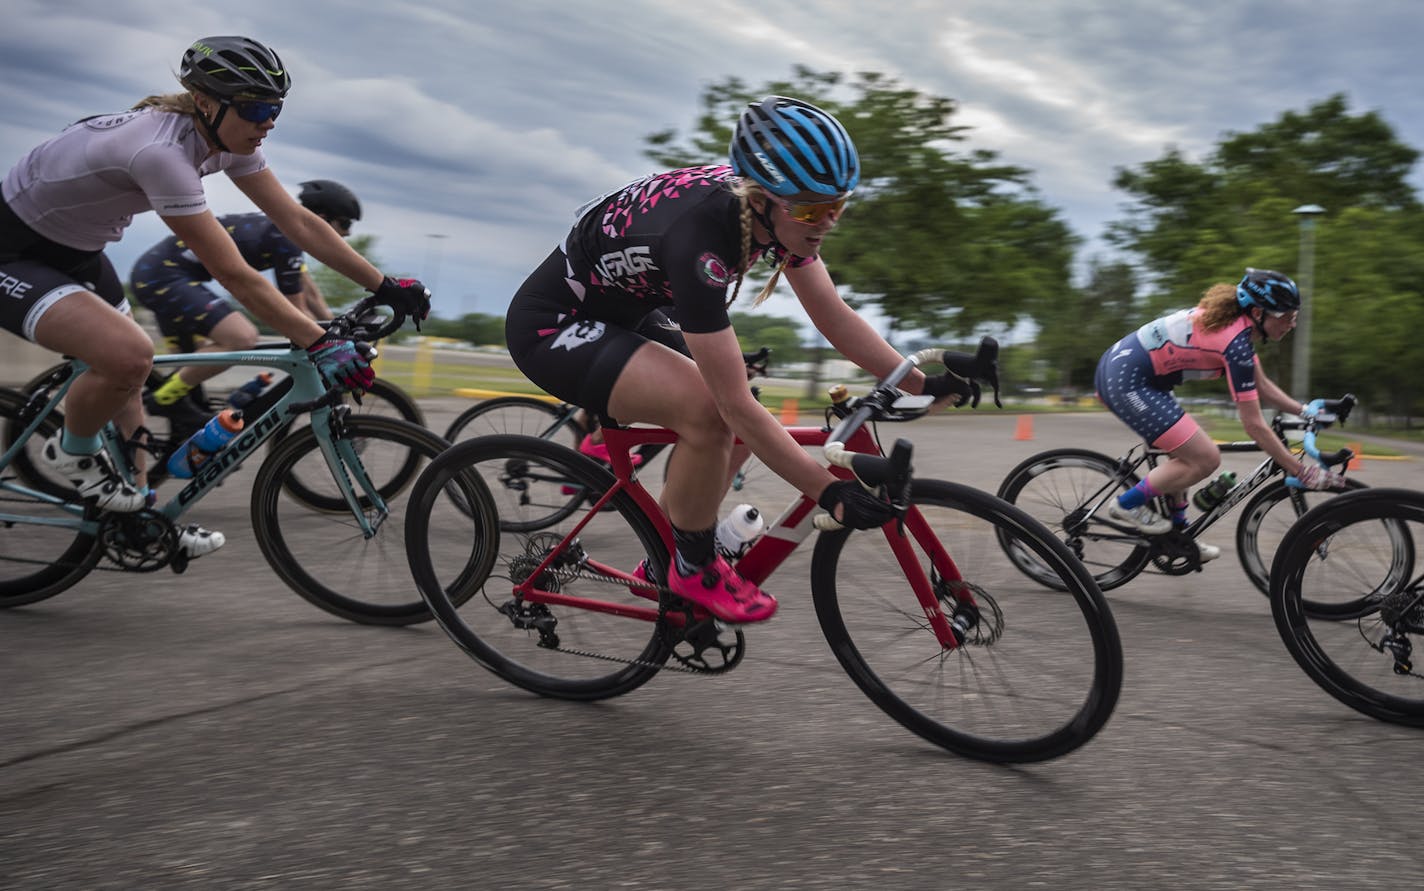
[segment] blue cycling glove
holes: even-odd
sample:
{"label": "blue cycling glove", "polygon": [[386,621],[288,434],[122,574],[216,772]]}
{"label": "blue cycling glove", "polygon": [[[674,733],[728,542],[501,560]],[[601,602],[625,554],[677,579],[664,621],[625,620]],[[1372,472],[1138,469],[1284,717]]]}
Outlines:
{"label": "blue cycling glove", "polygon": [[308,347],[307,351],[325,380],[337,382],[353,392],[363,393],[369,390],[376,376],[366,359],[352,341],[328,332]]}

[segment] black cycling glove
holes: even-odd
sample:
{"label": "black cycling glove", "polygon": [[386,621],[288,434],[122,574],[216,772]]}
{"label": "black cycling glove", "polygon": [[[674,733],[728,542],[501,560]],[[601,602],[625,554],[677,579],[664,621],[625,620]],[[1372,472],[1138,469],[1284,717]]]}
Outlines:
{"label": "black cycling glove", "polygon": [[877,528],[895,519],[895,513],[891,505],[868,490],[856,480],[837,480],[828,485],[819,496],[818,505],[829,512],[834,519],[834,507],[839,504],[843,507],[842,515],[838,521],[844,526],[854,529],[868,529]]}
{"label": "black cycling glove", "polygon": [[937,401],[947,396],[955,396],[951,403],[957,407],[962,405],[975,396],[973,384],[968,380],[952,372],[947,371],[939,375],[926,376],[922,388],[922,394],[932,396]]}
{"label": "black cycling glove", "polygon": [[403,312],[417,320],[417,329],[419,321],[428,317],[431,307],[431,293],[418,279],[397,279],[387,275],[373,294],[382,304]]}

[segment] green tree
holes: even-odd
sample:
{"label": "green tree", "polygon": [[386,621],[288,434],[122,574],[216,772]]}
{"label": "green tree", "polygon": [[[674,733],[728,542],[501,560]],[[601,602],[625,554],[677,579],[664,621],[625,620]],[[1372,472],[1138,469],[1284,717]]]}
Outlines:
{"label": "green tree", "polygon": [[784,317],[769,317],[754,313],[733,312],[730,317],[743,351],[753,352],[763,347],[771,349],[771,364],[772,368],[802,361],[806,355],[802,343],[801,327],[796,319]]}
{"label": "green tree", "polygon": [[[1328,211],[1317,221],[1311,344],[1290,336],[1280,348],[1263,349],[1268,371],[1300,396],[1335,395],[1348,388],[1399,415],[1417,414],[1421,407],[1408,378],[1396,369],[1419,366],[1420,348],[1401,335],[1418,322],[1424,294],[1419,258],[1424,241],[1420,203],[1407,178],[1420,153],[1401,142],[1377,112],[1351,115],[1344,95],[1335,95],[1300,112],[1289,112],[1250,133],[1228,133],[1201,163],[1191,163],[1176,148],[1137,168],[1117,170],[1113,184],[1131,197],[1127,216],[1109,226],[1109,239],[1134,257],[1150,315],[1171,307],[1193,305],[1211,283],[1236,280],[1246,266],[1273,268],[1298,276],[1299,226],[1293,208],[1316,203]],[[1292,382],[1286,374],[1292,349],[1311,349],[1311,382]]]}
{"label": "green tree", "polygon": [[422,324],[422,332],[431,336],[447,337],[481,346],[505,346],[505,320],[503,316],[478,313],[470,313],[455,319],[446,319],[433,316]]}
{"label": "green tree", "polygon": [[[312,276],[329,306],[338,312],[368,295],[366,290],[343,276],[339,273],[308,257],[309,268]],[[347,240],[350,246],[374,265],[381,269],[382,264],[376,257],[374,250],[377,237],[369,234],[354,235]]]}
{"label": "green tree", "polygon": [[1029,315],[1042,295],[1066,291],[1075,239],[1056,211],[1042,202],[1024,169],[1002,163],[992,151],[963,149],[968,129],[953,122],[955,101],[908,89],[879,73],[860,73],[853,77],[796,67],[792,78],[752,89],[735,77],[706,88],[693,132],[682,139],[674,129],[649,135],[647,155],[666,167],[707,163],[724,158],[732,127],[747,103],[768,94],[792,95],[817,104],[838,117],[854,137],[862,163],[862,181],[827,250],[832,278],[847,289],[850,302],[876,303],[895,329],[967,334],[987,322],[1013,324]]}
{"label": "green tree", "polygon": [[1134,270],[1126,263],[1094,263],[1091,269],[1088,285],[1081,289],[1071,289],[1044,301],[1036,315],[1038,326],[1036,357],[1057,376],[1041,382],[1047,387],[1060,390],[1091,390],[1098,361],[1105,349],[1129,331],[1148,320],[1136,301],[1137,284]]}

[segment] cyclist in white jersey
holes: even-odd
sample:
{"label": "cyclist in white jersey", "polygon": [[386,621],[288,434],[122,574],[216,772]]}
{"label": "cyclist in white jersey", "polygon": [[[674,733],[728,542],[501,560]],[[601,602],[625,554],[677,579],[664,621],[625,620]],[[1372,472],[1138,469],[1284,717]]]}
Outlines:
{"label": "cyclist in white jersey", "polygon": [[[303,250],[392,305],[422,317],[429,311],[429,293],[418,281],[387,278],[346,243],[332,226],[294,200],[267,166],[260,145],[273,129],[291,82],[276,52],[249,38],[224,36],[201,39],[184,52],[178,78],[186,92],[145,98],[131,111],[83,119],[30,151],[4,178],[0,194],[0,295],[0,327],[50,349],[82,359],[92,369],[74,384],[66,400],[64,429],[44,445],[44,459],[102,509],[130,512],[145,508],[148,493],[121,480],[101,451],[100,430],[113,419],[128,436],[143,423],[140,391],[152,367],[154,343],[133,319],[120,282],[103,248],[120,239],[135,214],[154,210],[227,291],[284,336],[306,347],[326,378],[357,390],[368,388],[374,374],[350,341],[332,336],[283,296],[260,272],[251,268],[207,206],[201,177],[221,171]],[[222,545],[223,536],[190,526],[180,533],[180,547],[191,557],[208,553]]]}

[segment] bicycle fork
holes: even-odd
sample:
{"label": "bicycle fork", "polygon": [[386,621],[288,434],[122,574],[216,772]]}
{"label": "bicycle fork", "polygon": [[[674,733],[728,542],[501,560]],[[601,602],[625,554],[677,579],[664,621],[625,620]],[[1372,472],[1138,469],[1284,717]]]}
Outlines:
{"label": "bicycle fork", "polygon": [[[979,623],[980,611],[968,584],[959,574],[957,568],[918,510],[912,507],[904,516],[904,526],[928,558],[931,573],[927,575],[910,540],[897,524],[888,524],[881,529],[924,612],[928,622],[943,650],[953,650],[964,644],[970,633]],[[950,603],[953,607],[947,615],[944,610]]]}

